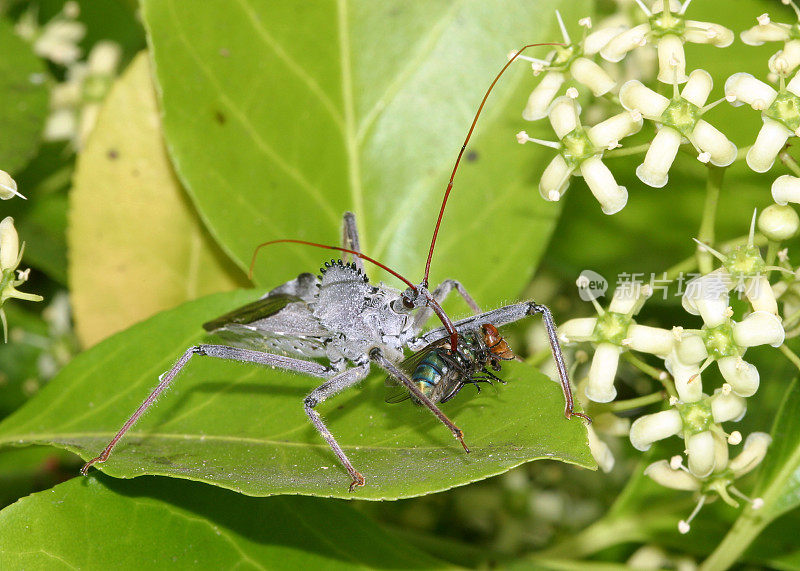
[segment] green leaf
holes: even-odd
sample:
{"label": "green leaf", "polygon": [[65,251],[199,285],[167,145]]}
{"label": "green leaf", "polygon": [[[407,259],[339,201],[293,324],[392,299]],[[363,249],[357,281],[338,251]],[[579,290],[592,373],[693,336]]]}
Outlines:
{"label": "green leaf", "polygon": [[0,20],[0,52],[4,55],[0,59],[0,129],[3,135],[0,139],[0,169],[13,173],[24,165],[36,151],[47,114],[49,94],[47,87],[47,77],[43,63],[33,54],[29,45],[16,35],[10,23]]}
{"label": "green leaf", "polygon": [[94,569],[141,569],[147,567],[230,569],[337,569],[398,567],[403,568],[440,568],[448,566],[387,533],[352,507],[341,502],[299,497],[253,499],[199,484],[189,484],[154,478],[144,478],[128,482],[101,477],[74,479],[49,490],[29,496],[0,512],[0,567],[7,569],[44,569],[67,568]]}
{"label": "green leaf", "polygon": [[768,524],[776,518],[800,505],[800,384],[796,378],[789,386],[781,407],[778,412],[771,433],[773,441],[760,469],[758,482],[752,495],[763,500],[763,507],[757,511],[746,507],[727,535],[707,561],[710,569],[730,565],[749,546]]}
{"label": "green leaf", "polygon": [[78,160],[70,202],[70,227],[68,237],[70,256],[69,275],[77,332],[85,345],[92,345],[111,334],[162,310],[206,294],[246,285],[246,278],[225,256],[207,233],[171,168],[163,143],[158,109],[147,56],[143,52],[133,62],[111,90],[100,112],[96,126]]}
{"label": "green leaf", "polygon": [[[529,460],[548,458],[593,468],[584,426],[577,418],[567,422],[563,415],[563,399],[559,387],[531,367],[514,362],[501,372],[508,384],[494,391],[487,387],[478,397],[466,389],[442,408],[463,431],[472,453],[466,454],[445,427],[428,412],[407,402],[396,405],[385,404],[382,374],[374,374],[360,387],[333,398],[317,407],[333,433],[368,482],[351,495],[347,490],[350,479],[329,448],[308,422],[301,401],[320,381],[316,379],[208,358],[194,358],[156,408],[136,425],[101,469],[111,475],[126,478],[145,474],[166,475],[207,482],[252,495],[292,493],[352,498],[379,499],[409,497],[446,489],[498,474]],[[156,384],[158,375],[169,367],[189,346],[202,340],[198,325],[256,297],[253,291],[213,295],[160,314],[117,335],[78,356],[32,400],[0,425],[0,444],[49,443],[75,452],[86,460],[96,456]]]}
{"label": "green leaf", "polygon": [[[414,280],[420,279],[437,212],[457,153],[482,96],[510,50],[530,42],[558,40],[553,30],[555,2],[542,0],[510,3],[498,0],[383,1],[270,2],[263,0],[217,0],[198,3],[144,0],[143,13],[150,38],[163,105],[165,132],[177,171],[213,234],[241,267],[248,267],[255,245],[269,239],[294,238],[338,244],[342,212],[352,210],[357,215],[363,250]],[[538,173],[552,154],[515,144],[513,134],[527,126],[519,116],[534,82],[526,65],[518,65],[501,80],[486,109],[461,168],[443,224],[430,283],[449,277],[460,279],[479,302],[490,306],[518,293],[529,279],[551,231],[559,208],[541,200],[535,187]],[[272,286],[316,267],[319,255],[308,247],[273,246],[256,267],[256,283]],[[570,3],[569,22],[584,14],[584,3]]]}

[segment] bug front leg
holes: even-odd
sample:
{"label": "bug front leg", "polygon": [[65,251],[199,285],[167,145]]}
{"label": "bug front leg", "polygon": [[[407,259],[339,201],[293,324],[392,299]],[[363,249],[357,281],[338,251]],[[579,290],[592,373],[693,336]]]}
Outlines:
{"label": "bug front leg", "polygon": [[351,492],[358,486],[364,486],[365,478],[355,469],[345,453],[325,424],[320,415],[314,408],[329,397],[351,386],[364,379],[369,374],[370,366],[367,362],[366,364],[343,371],[312,391],[303,401],[304,409],[311,422],[320,434],[326,441],[336,456],[352,478],[352,482],[349,488]]}
{"label": "bug front leg", "polygon": [[[451,279],[447,279],[434,289],[431,293],[436,302],[440,304],[446,299],[453,290],[457,291],[475,314],[480,314],[482,310],[472,297],[466,290],[462,284],[456,280]],[[418,311],[414,317],[413,326],[414,333],[421,331],[427,322],[433,314],[433,308],[426,306]]]}
{"label": "bug front leg", "polygon": [[94,464],[106,461],[119,441],[146,412],[156,401],[163,391],[167,389],[178,374],[188,363],[193,356],[198,355],[275,367],[299,373],[320,377],[326,377],[333,373],[330,369],[317,363],[266,353],[221,345],[197,345],[188,349],[169,370],[160,376],[159,383],[128,420],[124,424],[100,455],[88,461],[81,469],[81,474],[86,475],[90,467]]}
{"label": "bug front leg", "polygon": [[470,451],[463,439],[463,432],[426,396],[422,393],[410,378],[398,367],[384,355],[381,349],[377,348],[373,348],[369,353],[370,358],[395,378],[402,383],[417,400],[428,408],[453,434],[459,441],[468,454]]}

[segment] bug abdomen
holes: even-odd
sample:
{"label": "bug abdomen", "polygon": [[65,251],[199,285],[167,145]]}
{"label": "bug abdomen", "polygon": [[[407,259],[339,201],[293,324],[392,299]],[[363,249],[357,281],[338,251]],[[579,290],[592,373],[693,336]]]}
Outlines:
{"label": "bug abdomen", "polygon": [[424,394],[430,398],[436,387],[441,381],[447,370],[447,365],[439,355],[438,351],[432,351],[421,361],[415,369],[412,375],[412,380]]}

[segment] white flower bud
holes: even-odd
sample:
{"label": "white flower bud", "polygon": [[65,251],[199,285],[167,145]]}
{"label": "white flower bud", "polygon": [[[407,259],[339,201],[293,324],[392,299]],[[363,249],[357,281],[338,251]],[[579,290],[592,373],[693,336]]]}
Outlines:
{"label": "white flower bud", "polygon": [[800,228],[800,218],[792,206],[773,204],[764,209],[760,214],[758,220],[758,229],[766,238],[772,241],[777,242],[789,239],[795,236]]}
{"label": "white flower bud", "polygon": [[584,57],[579,57],[570,65],[570,73],[575,80],[589,88],[596,97],[602,96],[612,90],[616,83],[600,66],[591,60]]}
{"label": "white flower bud", "polygon": [[627,189],[623,186],[618,185],[612,174],[599,158],[595,156],[584,160],[580,165],[580,171],[591,191],[600,204],[603,212],[608,215],[614,214],[623,209],[627,202],[628,196]]}
{"label": "white flower bud", "polygon": [[57,141],[70,140],[74,138],[78,127],[76,112],[72,109],[56,109],[47,119],[43,136],[44,140],[49,141]]}
{"label": "white flower bud", "polygon": [[740,322],[733,325],[733,335],[735,343],[742,347],[749,347],[768,344],[774,347],[779,347],[784,342],[785,336],[784,329],[779,318],[772,313],[761,311],[757,311],[750,314]]}
{"label": "white flower bud", "polygon": [[633,350],[653,354],[659,356],[664,357],[672,351],[675,339],[671,331],[664,329],[636,324],[629,325],[627,336],[629,340],[629,347]]}
{"label": "white flower bud", "polygon": [[690,72],[688,81],[681,91],[682,98],[699,107],[704,106],[713,87],[713,81],[709,73],[702,69],[698,69]]}
{"label": "white flower bud", "polygon": [[745,294],[752,307],[755,312],[759,312],[763,311],[778,315],[778,311],[777,300],[766,276],[764,275],[750,277],[746,282]]}
{"label": "white flower bud", "polygon": [[686,28],[683,36],[686,41],[693,43],[701,43],[710,44],[720,48],[728,47],[733,43],[734,37],[733,31],[725,27],[718,24],[706,22],[690,20],[685,20]]}
{"label": "white flower bud", "polygon": [[609,42],[611,40],[626,30],[626,26],[612,26],[600,29],[593,32],[586,37],[583,43],[583,53],[588,56],[591,56],[596,54],[606,46]]}
{"label": "white flower bud", "polygon": [[592,426],[588,426],[587,429],[588,442],[590,451],[598,466],[604,473],[609,473],[613,468],[615,461],[613,454],[608,446],[605,442],[598,438]]}
{"label": "white flower bud", "polygon": [[586,396],[591,400],[595,402],[612,402],[616,396],[617,392],[614,386],[614,382],[618,365],[620,350],[618,347],[609,343],[601,343],[597,345],[588,376],[588,382],[585,391]]}
{"label": "white flower bud", "polygon": [[568,186],[572,169],[567,163],[565,159],[559,154],[554,157],[545,169],[539,183],[539,190],[541,195],[545,200],[552,201],[558,200],[566,190]]}
{"label": "white flower bud", "polygon": [[771,189],[773,200],[779,205],[785,205],[790,202],[795,203],[800,203],[800,178],[789,175],[781,175],[772,184]]}
{"label": "white flower bud", "polygon": [[792,131],[780,123],[764,116],[762,127],[759,132],[755,142],[749,151],[746,157],[746,161],[749,167],[756,172],[762,173],[768,171],[772,166],[776,157],[786,143],[789,137],[793,135]]}
{"label": "white flower bud", "polygon": [[19,252],[19,240],[17,232],[14,226],[14,222],[12,217],[8,216],[0,222],[0,271],[16,268],[18,264]]}
{"label": "white flower bud", "polygon": [[629,111],[637,110],[646,118],[654,120],[659,120],[669,105],[670,100],[643,85],[639,80],[630,80],[621,86],[619,96],[621,105]]}
{"label": "white flower bud", "polygon": [[677,36],[670,34],[659,39],[657,47],[659,64],[659,72],[657,79],[663,83],[672,84],[676,83],[681,84],[688,80],[685,71],[686,66],[685,61],[685,57],[682,40]]}
{"label": "white flower bud", "polygon": [[732,75],[727,79],[724,88],[726,99],[734,106],[739,106],[744,104],[748,104],[754,109],[760,111],[764,110],[772,104],[777,96],[777,91],[767,84],[755,78],[749,73],[740,72]]}
{"label": "white flower bud", "polygon": [[548,115],[552,126],[558,138],[561,139],[580,125],[578,118],[580,111],[578,104],[572,98],[565,96],[561,96],[554,100],[548,109]]}
{"label": "white flower bud", "polygon": [[600,55],[606,60],[610,62],[618,62],[622,60],[628,52],[636,48],[645,44],[647,35],[650,31],[650,25],[646,23],[636,26],[612,38],[600,51]]}
{"label": "white flower bud", "polygon": [[88,66],[90,74],[99,75],[111,75],[115,72],[121,58],[122,52],[120,45],[111,41],[103,40],[96,43],[90,52],[88,58]]}
{"label": "white flower bud", "polygon": [[643,163],[636,168],[636,175],[644,183],[654,188],[662,188],[668,183],[668,172],[674,161],[681,143],[682,137],[678,131],[669,127],[662,127],[656,134],[645,156]]}
{"label": "white flower bud", "polygon": [[[786,43],[783,49],[778,52],[771,57],[768,62],[769,69],[774,72],[784,76],[792,72],[800,63],[800,40],[791,40]],[[795,90],[787,87],[790,91],[794,92]]]}
{"label": "white flower bud", "polygon": [[673,489],[689,491],[695,491],[700,489],[701,485],[700,481],[689,473],[679,469],[673,470],[665,459],[649,465],[644,471],[644,474],[652,479],[657,483],[665,487]]}
{"label": "white flower bud", "polygon": [[642,114],[625,111],[625,112],[615,115],[596,125],[587,130],[587,135],[594,145],[599,148],[608,148],[611,144],[640,131],[643,124]]}
{"label": "white flower bud", "polygon": [[6,172],[0,169],[0,200],[7,200],[16,196],[24,198],[18,191],[16,181]]}
{"label": "white flower bud", "polygon": [[699,478],[705,478],[712,472],[715,466],[715,444],[713,434],[709,431],[704,431],[693,435],[686,438],[686,452],[688,459],[688,470],[695,476]]}
{"label": "white flower bud", "polygon": [[645,451],[649,449],[653,442],[678,434],[683,430],[683,423],[680,413],[674,409],[670,409],[656,413],[643,416],[635,420],[631,426],[629,437],[632,445],[638,450]]}
{"label": "white flower bud", "polygon": [[761,463],[772,440],[771,435],[761,432],[750,433],[746,439],[741,453],[730,461],[728,468],[732,470],[736,479],[751,471]]}
{"label": "white flower bud", "polygon": [[766,42],[779,41],[787,41],[790,37],[791,27],[785,24],[775,23],[767,20],[762,23],[747,30],[743,31],[740,35],[742,42],[751,46],[759,46]]}
{"label": "white flower bud", "polygon": [[693,144],[703,151],[708,153],[711,164],[718,166],[728,166],[733,163],[737,155],[737,148],[727,137],[714,127],[703,119],[699,119],[696,124],[689,138]]}
{"label": "white flower bud", "polygon": [[547,111],[549,106],[565,80],[564,74],[556,71],[549,71],[544,76],[537,86],[532,90],[522,114],[523,119],[529,121],[533,121],[541,119],[547,116]]}
{"label": "white flower bud", "polygon": [[567,343],[572,343],[577,342],[588,341],[592,339],[594,330],[597,322],[597,318],[577,318],[569,320],[558,327],[559,336]]}
{"label": "white flower bud", "polygon": [[[744,395],[738,395],[731,393],[726,393],[722,389],[717,389],[711,399],[711,405],[712,415],[715,423],[720,423],[730,421],[738,421],[745,415],[747,407]],[[722,361],[733,360],[735,365],[736,357],[726,357],[719,360],[721,370],[723,367]],[[727,363],[723,366],[728,367]]]}

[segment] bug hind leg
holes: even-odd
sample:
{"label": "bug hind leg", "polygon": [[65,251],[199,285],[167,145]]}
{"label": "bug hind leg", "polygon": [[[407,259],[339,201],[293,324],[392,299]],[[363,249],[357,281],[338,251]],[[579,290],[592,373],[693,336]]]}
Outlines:
{"label": "bug hind leg", "polygon": [[312,424],[328,444],[340,462],[352,478],[352,482],[349,488],[352,493],[356,487],[365,485],[365,478],[354,467],[349,459],[316,410],[314,410],[317,405],[334,395],[364,379],[368,375],[370,368],[369,361],[365,364],[348,369],[336,375],[312,391],[303,401],[304,410]]}

